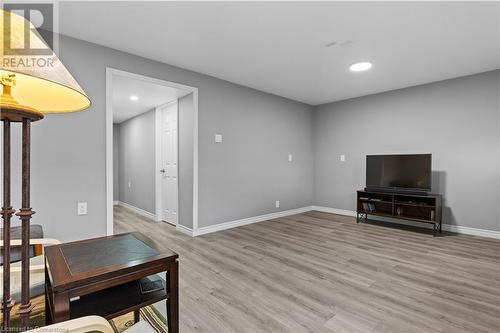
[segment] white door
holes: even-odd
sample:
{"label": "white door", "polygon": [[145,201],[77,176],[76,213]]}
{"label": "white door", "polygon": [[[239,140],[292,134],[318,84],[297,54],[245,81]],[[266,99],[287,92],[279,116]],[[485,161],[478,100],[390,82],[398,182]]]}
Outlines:
{"label": "white door", "polygon": [[161,175],[161,220],[172,224],[176,225],[178,220],[178,103],[176,101],[160,107],[160,112],[161,150],[161,167],[160,171]]}

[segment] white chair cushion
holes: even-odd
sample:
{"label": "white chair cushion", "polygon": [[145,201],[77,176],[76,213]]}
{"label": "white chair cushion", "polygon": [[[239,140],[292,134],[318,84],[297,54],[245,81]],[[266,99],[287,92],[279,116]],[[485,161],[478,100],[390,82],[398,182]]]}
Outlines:
{"label": "white chair cushion", "polygon": [[[41,272],[30,272],[30,297],[34,297],[43,294],[44,290],[45,279],[45,275],[43,271]],[[21,275],[20,271],[11,273],[10,281],[11,289],[11,297],[18,302],[20,301],[21,289]],[[44,265],[44,255],[34,257],[30,258],[30,266]],[[20,262],[11,263],[11,269],[16,268],[20,268],[22,262],[18,261]],[[0,297],[3,293],[2,287],[0,288]]]}

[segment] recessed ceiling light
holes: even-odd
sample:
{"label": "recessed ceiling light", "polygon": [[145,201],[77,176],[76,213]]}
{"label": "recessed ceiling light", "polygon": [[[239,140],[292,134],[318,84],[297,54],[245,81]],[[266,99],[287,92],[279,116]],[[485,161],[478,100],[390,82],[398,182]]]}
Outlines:
{"label": "recessed ceiling light", "polygon": [[131,101],[136,101],[140,98],[136,95],[131,95],[130,98]]}
{"label": "recessed ceiling light", "polygon": [[349,67],[351,71],[356,72],[369,70],[372,66],[372,63],[370,62],[360,62],[352,64],[350,67]]}

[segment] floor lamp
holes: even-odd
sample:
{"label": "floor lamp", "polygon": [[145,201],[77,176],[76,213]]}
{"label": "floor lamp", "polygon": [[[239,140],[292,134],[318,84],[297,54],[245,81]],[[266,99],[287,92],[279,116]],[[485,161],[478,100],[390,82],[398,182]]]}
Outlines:
{"label": "floor lamp", "polygon": [[[3,237],[4,245],[3,268],[2,333],[9,331],[10,311],[14,303],[10,296],[10,235],[11,219],[14,214],[20,218],[22,227],[21,264],[21,303],[19,307],[19,311],[21,322],[20,330],[25,330],[29,324],[29,319],[32,308],[30,300],[29,259],[30,220],[34,212],[30,205],[30,145],[31,123],[43,119],[46,113],[60,113],[80,111],[90,107],[90,101],[83,90],[58,58],[46,44],[31,23],[22,17],[0,9],[1,18],[0,27],[0,58],[0,84],[2,89],[0,99],[0,119],[3,123],[3,203],[1,211],[3,222]],[[22,177],[21,184],[22,190],[21,207],[16,214],[11,205],[11,126],[14,122],[22,125]],[[11,49],[11,45],[22,45],[27,39],[30,49],[49,51],[49,55],[39,56],[29,56],[36,61],[29,62],[29,66],[19,62],[28,58],[21,52]]]}

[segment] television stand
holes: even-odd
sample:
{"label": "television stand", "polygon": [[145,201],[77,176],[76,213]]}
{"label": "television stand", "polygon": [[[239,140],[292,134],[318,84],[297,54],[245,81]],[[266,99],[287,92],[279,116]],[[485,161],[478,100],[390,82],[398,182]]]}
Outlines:
{"label": "television stand", "polygon": [[405,192],[389,192],[366,190],[361,190],[357,192],[357,223],[367,220],[368,215],[392,218],[417,222],[422,223],[433,224],[433,236],[442,231],[442,196],[438,194],[413,194]]}

